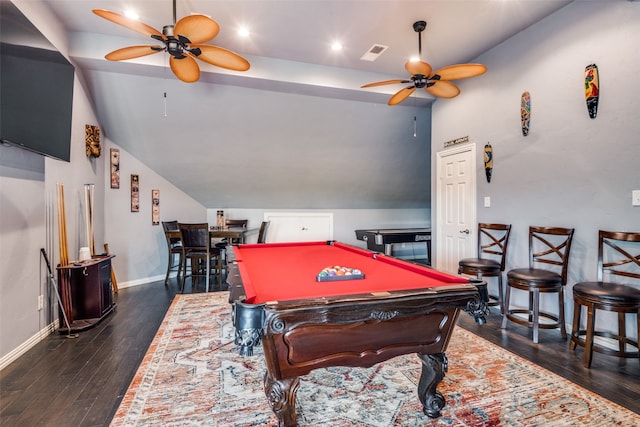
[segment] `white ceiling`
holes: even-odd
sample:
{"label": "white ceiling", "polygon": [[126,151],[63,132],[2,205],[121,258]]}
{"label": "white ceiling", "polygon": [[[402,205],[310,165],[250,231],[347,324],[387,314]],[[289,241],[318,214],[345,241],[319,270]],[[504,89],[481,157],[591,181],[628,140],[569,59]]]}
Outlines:
{"label": "white ceiling", "polygon": [[[247,58],[252,68],[244,73],[231,72],[200,62],[202,74],[200,82],[188,84],[177,81],[168,70],[166,54],[162,53],[135,60],[114,63],[103,59],[105,54],[120,47],[141,44],[156,44],[139,34],[94,15],[90,10],[98,8],[121,12],[129,5],[135,5],[141,21],[159,30],[173,21],[172,0],[53,0],[45,2],[69,31],[71,58],[80,66],[105,135],[207,207],[321,207],[327,203],[301,202],[300,191],[288,165],[307,162],[310,155],[322,158],[321,153],[301,153],[299,158],[290,150],[282,163],[259,164],[264,156],[251,160],[239,154],[255,152],[260,143],[274,139],[267,133],[257,140],[246,135],[224,135],[224,146],[202,146],[202,139],[211,139],[210,113],[201,115],[194,111],[210,104],[212,95],[226,98],[225,104],[238,109],[236,116],[246,107],[233,98],[256,96],[252,90],[274,92],[274,104],[300,101],[299,95],[327,98],[312,108],[343,108],[335,100],[364,101],[365,111],[383,106],[390,121],[403,121],[395,116],[406,106],[390,107],[384,105],[391,94],[401,88],[394,85],[362,90],[362,84],[380,80],[408,77],[403,64],[418,52],[418,37],[411,24],[420,19],[429,23],[422,37],[422,59],[436,68],[469,61],[571,2],[567,0],[351,0],[177,1],[177,19],[194,12],[209,15],[220,24],[220,34],[208,43],[229,49]],[[367,182],[379,183],[380,169],[351,171],[347,167],[334,170],[336,182],[349,182],[370,200],[359,203],[357,194],[348,192],[332,201],[331,207],[411,207],[416,202],[429,205],[429,187],[414,191],[420,184],[415,177],[397,178],[391,186],[375,190],[367,188]],[[326,151],[362,151],[357,130],[345,130],[345,124],[335,124],[350,138],[339,141],[329,133],[330,139],[320,141]],[[307,169],[307,185],[315,185],[309,193],[329,195],[337,189],[322,188],[327,176]],[[162,96],[166,91],[168,112],[180,118],[180,132],[169,138]],[[434,100],[426,91],[417,91],[408,105],[414,109],[429,106]],[[359,59],[375,43],[389,48],[373,63]],[[237,37],[235,31],[239,25],[247,26],[252,34],[246,41]],[[380,148],[381,157],[398,156],[398,145]],[[271,129],[281,140],[297,136],[278,131],[283,125],[271,123]],[[407,162],[417,155],[429,155],[430,149],[422,151],[407,150]],[[329,49],[335,39],[343,42],[344,50],[337,53]],[[264,184],[266,173],[277,186],[278,191]],[[194,114],[183,117],[174,111],[188,111]],[[221,170],[236,179],[221,178]],[[209,158],[209,162],[198,162],[197,156]],[[421,165],[429,165],[431,161],[423,159]],[[323,112],[311,110],[316,117]],[[261,132],[271,133],[262,125]],[[290,194],[282,198],[275,193]]]}
{"label": "white ceiling", "polygon": [[[221,30],[218,36],[208,43],[228,48],[245,56],[277,59],[311,64],[404,76],[404,64],[410,56],[418,54],[418,37],[411,25],[418,20],[425,20],[428,24],[423,36],[423,58],[435,68],[468,61],[567,4],[570,0],[352,0],[271,0],[191,1],[177,0],[177,19],[194,12],[208,15],[220,24]],[[51,8],[70,31],[136,39],[135,44],[146,44],[143,36],[91,14],[93,8],[105,9],[121,13],[130,4],[138,10],[141,21],[161,31],[163,25],[172,24],[173,11],[172,0],[140,0],[135,2],[120,0],[57,0],[48,2]],[[390,47],[376,62],[361,61],[360,57],[375,43]],[[235,30],[242,25],[249,27],[252,35],[246,40],[237,37]],[[334,40],[341,40],[345,47],[343,52],[335,54],[329,47]],[[115,42],[114,49],[122,46]]]}

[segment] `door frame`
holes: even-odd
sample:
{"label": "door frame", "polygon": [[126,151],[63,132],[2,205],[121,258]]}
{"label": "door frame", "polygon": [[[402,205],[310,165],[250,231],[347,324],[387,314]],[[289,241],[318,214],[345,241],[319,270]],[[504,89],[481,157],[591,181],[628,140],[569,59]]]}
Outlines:
{"label": "door frame", "polygon": [[[441,185],[441,175],[443,172],[444,159],[450,156],[456,155],[467,152],[471,153],[470,189],[471,199],[468,205],[469,224],[477,224],[477,152],[475,143],[456,146],[436,152],[436,186],[435,184],[436,199],[435,238],[435,247],[432,247],[432,251],[435,255],[435,263],[431,263],[436,269],[440,269],[443,257],[442,252],[442,228],[440,224],[444,214],[443,207]],[[475,242],[477,238],[475,228],[470,231],[471,242]],[[475,256],[475,250],[477,243],[468,246],[474,251],[467,256],[471,257]]]}

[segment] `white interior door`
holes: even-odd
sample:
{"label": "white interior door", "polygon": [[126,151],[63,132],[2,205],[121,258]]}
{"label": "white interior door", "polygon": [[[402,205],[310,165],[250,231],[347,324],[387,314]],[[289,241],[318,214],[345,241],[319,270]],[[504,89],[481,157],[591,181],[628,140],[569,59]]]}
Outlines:
{"label": "white interior door", "polygon": [[437,154],[437,210],[436,225],[437,229],[436,252],[436,269],[451,273],[457,273],[458,261],[463,258],[475,256],[475,235],[476,225],[476,163],[476,148],[474,143],[442,151]]}

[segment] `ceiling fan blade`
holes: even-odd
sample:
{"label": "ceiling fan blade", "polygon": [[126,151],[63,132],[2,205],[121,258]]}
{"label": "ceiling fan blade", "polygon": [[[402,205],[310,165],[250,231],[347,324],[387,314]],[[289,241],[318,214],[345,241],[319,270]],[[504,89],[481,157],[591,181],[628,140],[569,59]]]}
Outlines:
{"label": "ceiling fan blade", "polygon": [[171,69],[176,76],[177,77],[184,82],[190,83],[198,81],[200,76],[200,70],[198,65],[191,55],[187,55],[180,59],[170,56],[170,65]]}
{"label": "ceiling fan blade", "polygon": [[160,46],[140,45],[138,46],[132,46],[118,49],[107,54],[105,57],[107,60],[116,61],[126,60],[145,56],[157,53],[163,51],[164,47]]}
{"label": "ceiling fan blade", "polygon": [[361,86],[361,88],[365,88],[378,86],[391,84],[410,83],[411,83],[411,80],[399,79],[392,79],[394,80],[389,80],[371,83]]}
{"label": "ceiling fan blade", "polygon": [[398,104],[403,101],[408,97],[414,92],[415,92],[416,88],[415,86],[410,86],[400,90],[389,99],[388,104],[390,106]]}
{"label": "ceiling fan blade", "polygon": [[432,67],[427,63],[423,61],[409,61],[405,63],[405,68],[409,73],[411,75],[421,74],[422,75],[427,76],[432,72]]}
{"label": "ceiling fan blade", "polygon": [[93,9],[93,13],[103,18],[137,32],[149,37],[156,36],[163,40],[167,39],[161,32],[150,26],[117,13],[101,9]]}
{"label": "ceiling fan blade", "polygon": [[193,14],[182,18],[175,24],[174,31],[175,36],[181,35],[189,39],[192,44],[198,44],[203,43],[212,39],[219,33],[219,25],[208,16],[200,14]]}
{"label": "ceiling fan blade", "polygon": [[445,67],[435,71],[434,75],[439,75],[442,80],[455,80],[473,77],[483,74],[487,71],[486,65],[478,64],[459,64]]}
{"label": "ceiling fan blade", "polygon": [[205,45],[190,45],[190,49],[199,48],[202,54],[195,56],[199,59],[212,65],[236,71],[245,71],[250,68],[250,64],[246,59],[231,51],[217,46]]}
{"label": "ceiling fan blade", "polygon": [[452,98],[456,96],[460,93],[460,89],[454,84],[448,81],[444,80],[436,80],[434,85],[429,87],[425,87],[425,90],[431,94],[437,97],[446,98]]}

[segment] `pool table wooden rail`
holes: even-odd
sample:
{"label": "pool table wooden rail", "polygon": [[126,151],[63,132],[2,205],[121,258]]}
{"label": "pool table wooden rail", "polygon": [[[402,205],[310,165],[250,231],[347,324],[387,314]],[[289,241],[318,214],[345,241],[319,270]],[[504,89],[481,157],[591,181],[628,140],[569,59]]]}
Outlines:
{"label": "pool table wooden rail", "polygon": [[335,366],[368,367],[397,356],[414,352],[428,354],[443,352],[446,348],[451,331],[462,307],[477,296],[477,291],[472,287],[464,293],[453,294],[449,293],[427,294],[371,300],[365,299],[340,302],[330,302],[316,306],[302,305],[296,308],[265,304],[264,331],[262,335],[263,349],[275,357],[267,357],[268,368],[274,379],[305,375],[314,369]]}

